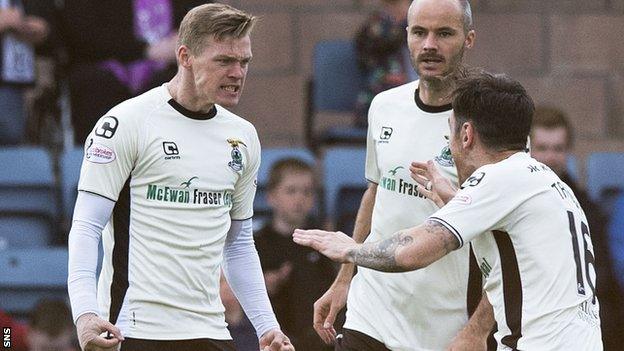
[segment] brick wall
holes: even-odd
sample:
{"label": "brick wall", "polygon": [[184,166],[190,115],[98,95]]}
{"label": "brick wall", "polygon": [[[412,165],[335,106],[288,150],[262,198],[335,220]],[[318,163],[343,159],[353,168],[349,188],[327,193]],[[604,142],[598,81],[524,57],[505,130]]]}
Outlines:
{"label": "brick wall", "polygon": [[[472,0],[477,36],[476,46],[468,55],[467,62],[497,72],[508,73],[523,83],[537,102],[561,107],[570,117],[577,131],[577,153],[582,159],[591,151],[624,151],[624,0]],[[243,98],[237,112],[254,122],[265,146],[303,145],[304,85],[311,72],[311,53],[316,42],[325,39],[350,39],[377,1],[370,0],[231,0],[227,2],[263,17],[253,36],[254,59]]]}

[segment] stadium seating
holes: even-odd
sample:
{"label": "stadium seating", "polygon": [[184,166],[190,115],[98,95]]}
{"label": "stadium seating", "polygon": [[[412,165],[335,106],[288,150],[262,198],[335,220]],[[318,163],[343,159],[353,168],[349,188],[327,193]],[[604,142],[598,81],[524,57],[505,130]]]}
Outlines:
{"label": "stadium seating", "polygon": [[322,41],[316,44],[313,55],[313,75],[308,85],[307,98],[307,108],[305,120],[305,129],[306,143],[310,149],[315,150],[323,144],[350,143],[364,143],[366,138],[366,129],[347,126],[335,127],[319,133],[316,129],[316,116],[318,112],[352,113],[363,79],[356,63],[355,47],[352,41],[342,40],[332,40],[330,41]]}
{"label": "stadium seating", "polygon": [[66,219],[71,219],[77,194],[77,186],[79,178],[83,155],[83,148],[74,148],[65,151],[61,154],[60,161],[60,174],[61,194],[63,206],[63,214]]}
{"label": "stadium seating", "polygon": [[2,245],[8,248],[46,245],[52,241],[54,230],[52,223],[58,219],[58,201],[51,157],[44,148],[28,147],[13,147],[0,149],[0,163],[4,169],[0,174],[0,241]]}
{"label": "stadium seating", "polygon": [[337,147],[327,149],[324,156],[323,163],[324,175],[323,179],[325,194],[325,203],[326,213],[329,219],[342,226],[340,229],[350,228],[355,217],[361,198],[357,195],[363,193],[367,186],[364,172],[366,152],[365,148],[351,147]]}
{"label": "stadium seating", "polygon": [[40,298],[47,297],[65,298],[67,294],[66,282],[67,278],[67,250],[63,248],[31,248],[0,251],[0,296],[0,308],[10,313],[18,315],[26,315]]}
{"label": "stadium seating", "polygon": [[587,190],[592,199],[598,203],[609,213],[613,203],[619,192],[624,191],[624,153],[617,153],[605,152],[603,153],[594,153],[589,156],[587,163]]}

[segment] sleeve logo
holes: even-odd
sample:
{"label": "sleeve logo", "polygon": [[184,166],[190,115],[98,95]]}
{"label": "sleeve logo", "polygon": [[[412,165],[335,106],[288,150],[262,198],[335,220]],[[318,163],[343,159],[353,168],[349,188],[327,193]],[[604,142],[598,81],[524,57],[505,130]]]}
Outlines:
{"label": "sleeve logo", "polygon": [[94,143],[92,138],[91,142],[86,151],[85,156],[86,160],[93,163],[104,164],[110,163],[116,159],[116,156],[113,150],[106,146],[101,144]]}
{"label": "sleeve logo", "polygon": [[463,183],[461,187],[462,189],[466,187],[474,187],[478,185],[483,179],[486,173],[482,172],[477,172],[472,175]]}
{"label": "sleeve logo", "polygon": [[101,137],[108,139],[112,138],[114,135],[118,126],[118,121],[116,117],[110,116],[106,116],[101,119],[100,123],[96,126],[95,135]]}

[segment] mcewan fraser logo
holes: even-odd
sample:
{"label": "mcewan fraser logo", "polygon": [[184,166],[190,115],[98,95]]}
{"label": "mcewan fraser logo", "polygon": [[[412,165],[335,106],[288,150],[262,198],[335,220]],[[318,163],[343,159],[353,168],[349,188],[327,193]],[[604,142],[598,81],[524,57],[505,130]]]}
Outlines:
{"label": "mcewan fraser logo", "polygon": [[387,176],[382,176],[379,183],[380,187],[386,190],[398,193],[404,195],[414,196],[422,198],[425,198],[425,196],[419,193],[417,189],[417,184],[411,181],[408,173],[407,176],[410,180],[406,180],[401,177],[397,177],[397,173],[401,170],[406,168],[402,166],[397,166],[387,171]]}
{"label": "mcewan fraser logo", "polygon": [[196,175],[189,179],[180,183],[180,186],[169,186],[154,184],[148,184],[146,196],[147,199],[162,202],[201,205],[208,205],[216,207],[223,206],[231,207],[232,203],[232,193],[229,191],[208,191],[191,187],[193,182],[199,179]]}

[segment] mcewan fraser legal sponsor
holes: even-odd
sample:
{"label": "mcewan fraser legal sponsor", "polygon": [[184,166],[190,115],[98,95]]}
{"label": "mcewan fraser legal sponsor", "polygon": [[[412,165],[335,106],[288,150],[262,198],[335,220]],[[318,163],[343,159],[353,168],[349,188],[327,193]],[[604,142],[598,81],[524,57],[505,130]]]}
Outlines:
{"label": "mcewan fraser legal sponsor", "polygon": [[202,205],[225,206],[231,206],[232,196],[230,191],[208,191],[197,189],[174,187],[151,184],[148,184],[146,196],[148,200],[152,200],[171,203],[194,204]]}

